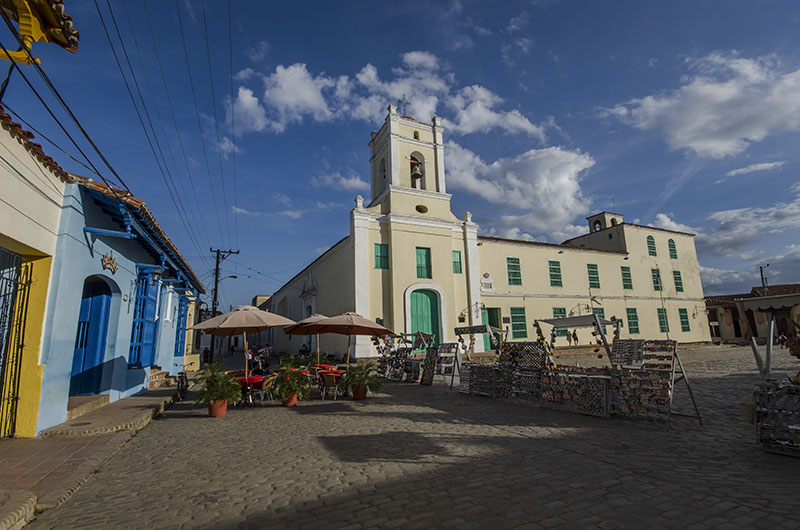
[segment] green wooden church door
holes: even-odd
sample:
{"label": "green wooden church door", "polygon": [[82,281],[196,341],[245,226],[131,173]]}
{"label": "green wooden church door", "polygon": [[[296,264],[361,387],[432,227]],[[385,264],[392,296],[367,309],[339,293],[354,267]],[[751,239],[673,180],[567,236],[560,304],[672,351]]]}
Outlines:
{"label": "green wooden church door", "polygon": [[439,332],[439,319],[438,296],[436,292],[429,290],[418,290],[412,292],[410,300],[411,312],[411,332],[415,333],[419,331],[430,333],[435,335],[434,344],[438,345],[440,341]]}

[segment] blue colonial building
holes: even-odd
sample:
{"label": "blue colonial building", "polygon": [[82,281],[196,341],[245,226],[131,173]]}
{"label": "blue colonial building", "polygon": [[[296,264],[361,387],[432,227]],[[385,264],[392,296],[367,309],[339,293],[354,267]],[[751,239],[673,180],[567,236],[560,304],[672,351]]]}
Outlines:
{"label": "blue colonial building", "polygon": [[143,202],[128,193],[82,177],[71,175],[73,181],[66,185],[47,301],[40,363],[43,367],[43,374],[37,433],[68,418],[69,403],[76,396],[106,395],[111,402],[149,389],[151,374],[166,371],[173,374],[182,369],[187,323],[187,309],[205,289],[176,247],[165,234]]}

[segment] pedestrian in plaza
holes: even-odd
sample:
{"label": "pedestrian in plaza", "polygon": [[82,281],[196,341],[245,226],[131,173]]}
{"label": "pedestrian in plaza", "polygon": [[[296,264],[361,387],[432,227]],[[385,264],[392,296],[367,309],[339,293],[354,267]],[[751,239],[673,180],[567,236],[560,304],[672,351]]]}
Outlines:
{"label": "pedestrian in plaza", "polygon": [[203,363],[206,363],[210,362],[210,351],[208,347],[205,347],[202,353],[203,357]]}
{"label": "pedestrian in plaza", "polygon": [[578,341],[577,330],[573,330],[572,335],[572,337],[573,341],[576,346],[578,345]]}
{"label": "pedestrian in plaza", "polygon": [[786,345],[787,338],[784,334],[780,334],[777,339],[778,344],[779,344],[781,349],[785,349]]}
{"label": "pedestrian in plaza", "polygon": [[567,333],[567,337],[568,345],[571,346],[572,346],[573,342],[573,338],[569,331]]}

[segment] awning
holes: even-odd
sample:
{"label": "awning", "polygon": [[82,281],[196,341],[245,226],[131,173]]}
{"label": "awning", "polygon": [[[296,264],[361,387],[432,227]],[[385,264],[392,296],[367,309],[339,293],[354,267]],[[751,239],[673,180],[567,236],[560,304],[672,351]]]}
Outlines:
{"label": "awning", "polygon": [[[540,319],[537,321],[548,324],[558,328],[567,328],[590,327],[594,326],[595,322],[595,315],[580,315],[580,316],[546,319]],[[615,321],[606,320],[598,317],[601,325],[614,325]]]}
{"label": "awning", "polygon": [[749,310],[765,312],[770,312],[785,311],[789,310],[795,306],[800,305],[800,294],[790,294],[786,295],[781,295],[757,297],[738,299],[734,300],[737,304],[741,304],[744,310]]}

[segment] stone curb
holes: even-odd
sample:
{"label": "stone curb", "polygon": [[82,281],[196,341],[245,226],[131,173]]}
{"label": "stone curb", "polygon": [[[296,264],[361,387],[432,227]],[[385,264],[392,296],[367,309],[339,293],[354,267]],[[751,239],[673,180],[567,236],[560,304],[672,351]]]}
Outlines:
{"label": "stone curb", "polygon": [[17,530],[21,528],[34,517],[36,501],[37,499],[33,493],[23,490],[0,490],[0,530]]}

